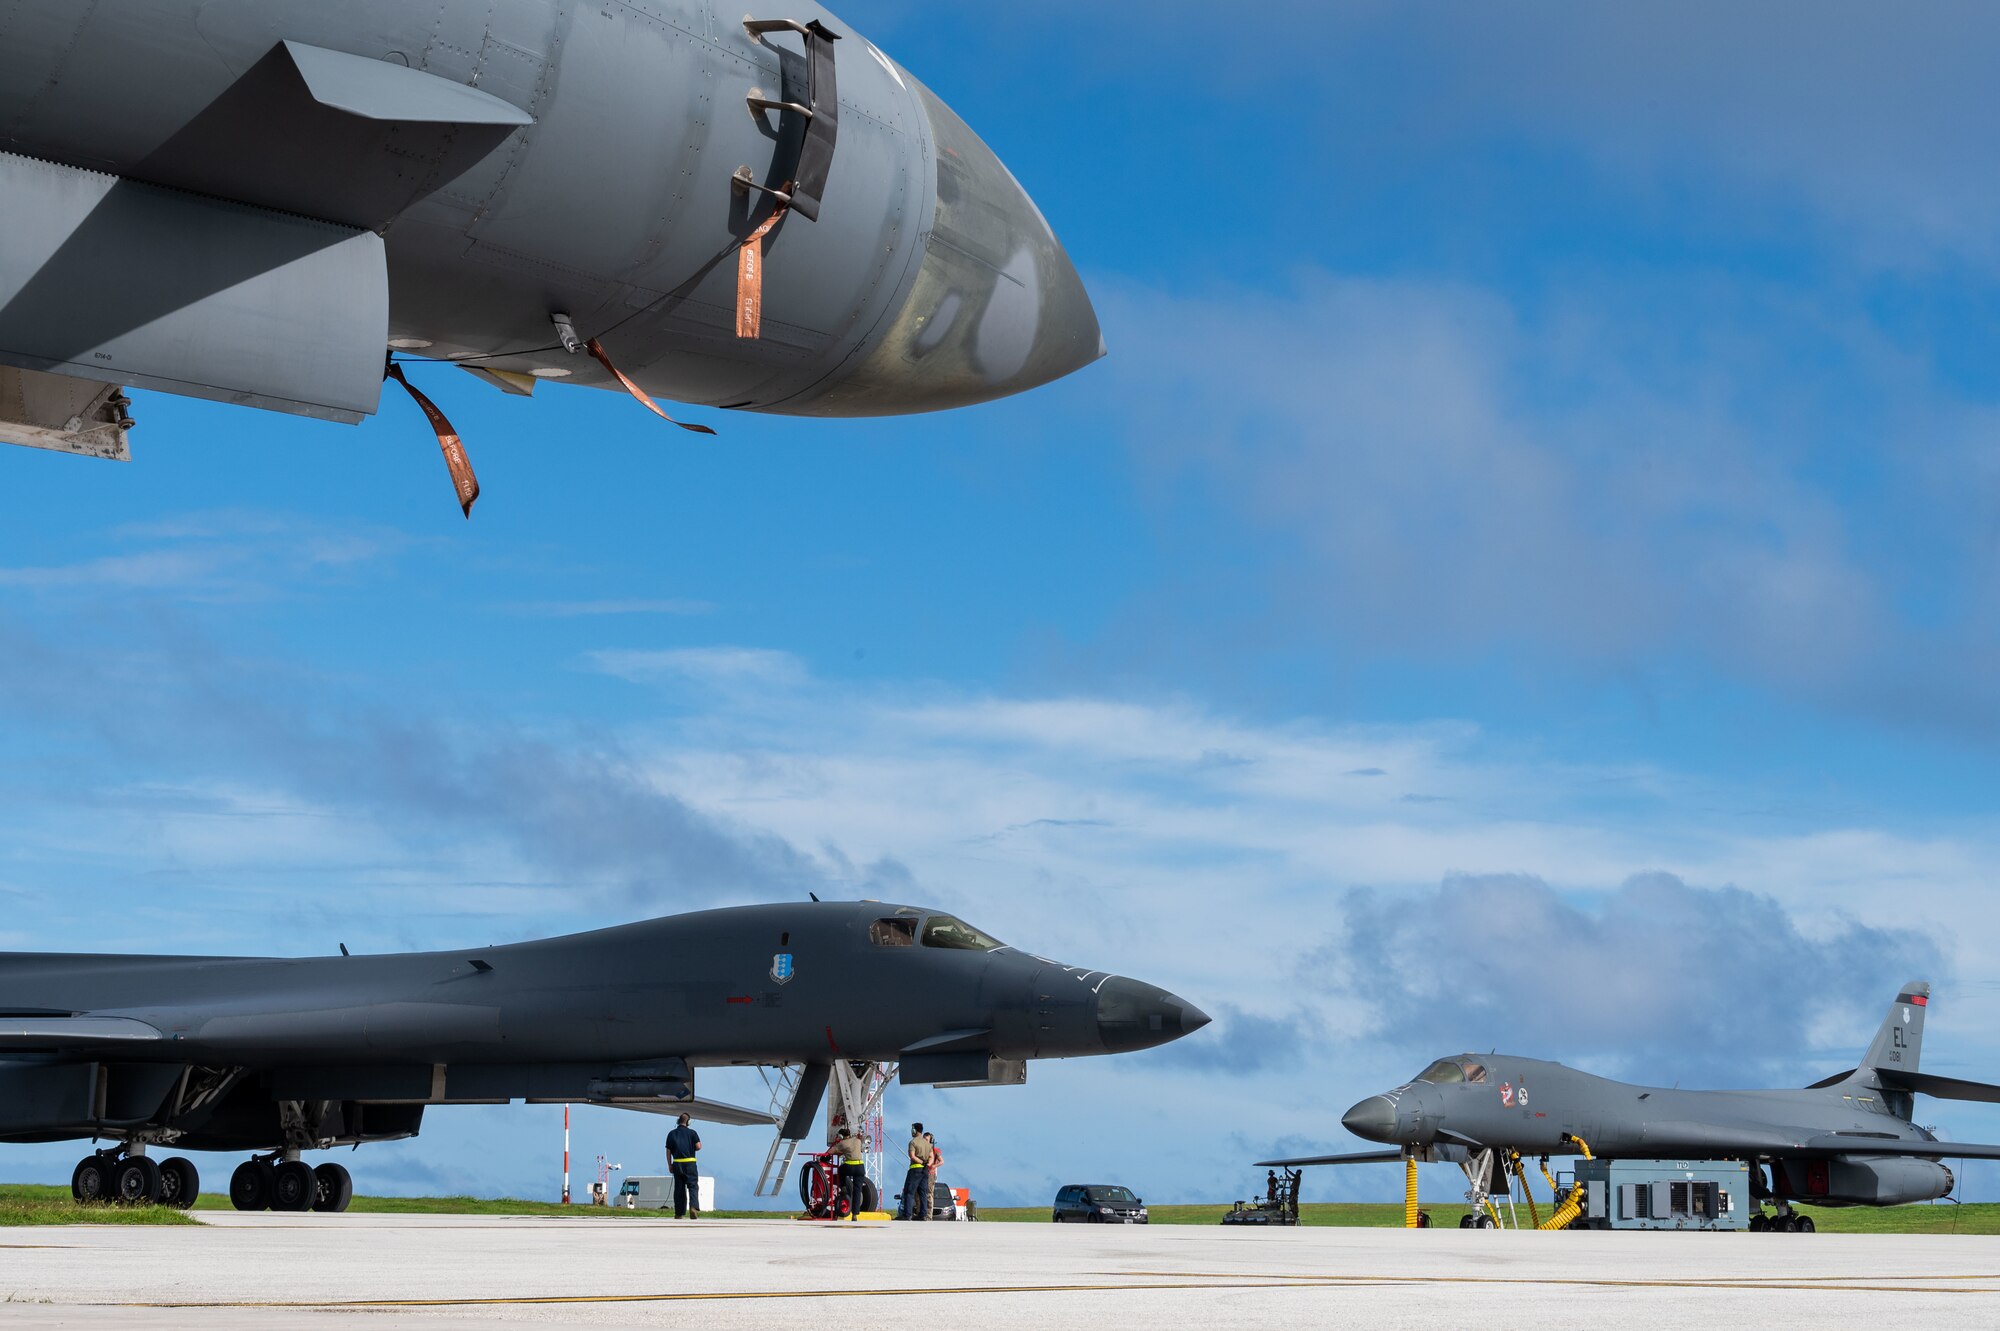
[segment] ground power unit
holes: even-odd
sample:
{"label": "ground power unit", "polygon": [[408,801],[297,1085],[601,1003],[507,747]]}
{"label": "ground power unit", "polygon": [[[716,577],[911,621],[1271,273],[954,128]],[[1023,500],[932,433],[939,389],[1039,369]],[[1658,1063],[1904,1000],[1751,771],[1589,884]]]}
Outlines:
{"label": "ground power unit", "polygon": [[1753,1211],[1748,1165],[1739,1161],[1705,1161],[1618,1159],[1578,1161],[1574,1177],[1585,1185],[1585,1208],[1578,1226],[1601,1229],[1746,1230]]}

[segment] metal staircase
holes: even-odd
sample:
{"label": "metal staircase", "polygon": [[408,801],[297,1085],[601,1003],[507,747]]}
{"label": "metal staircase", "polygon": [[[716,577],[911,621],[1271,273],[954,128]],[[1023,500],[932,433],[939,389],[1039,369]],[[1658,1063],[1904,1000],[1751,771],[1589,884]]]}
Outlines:
{"label": "metal staircase", "polygon": [[801,1139],[785,1137],[784,1131],[791,1118],[793,1106],[801,1085],[803,1068],[788,1064],[777,1068],[759,1068],[771,1093],[770,1105],[773,1117],[780,1127],[769,1149],[753,1195],[761,1198],[780,1196]]}
{"label": "metal staircase", "polygon": [[[882,1099],[896,1072],[896,1064],[853,1063],[843,1060],[830,1065],[788,1065],[759,1068],[770,1091],[770,1111],[778,1127],[754,1191],[757,1198],[776,1197],[783,1192],[798,1148],[816,1120],[819,1098],[830,1093],[829,1125],[857,1127],[868,1144],[867,1159],[870,1177],[886,1190]],[[804,1104],[801,1097],[810,1097],[812,1104]]]}

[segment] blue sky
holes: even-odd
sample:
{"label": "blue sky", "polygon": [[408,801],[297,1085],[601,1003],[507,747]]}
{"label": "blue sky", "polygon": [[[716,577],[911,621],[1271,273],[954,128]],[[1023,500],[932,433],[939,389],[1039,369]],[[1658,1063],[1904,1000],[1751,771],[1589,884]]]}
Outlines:
{"label": "blue sky", "polygon": [[[839,423],[730,416],[696,442],[611,395],[555,390],[523,403],[434,369],[419,375],[466,435],[486,491],[472,523],[460,520],[427,429],[405,401],[352,429],[143,394],[129,467],[8,449],[0,464],[0,947],[327,952],[509,939],[809,890],[946,904],[1013,943],[1167,984],[1219,1015],[1200,1037],[1144,1056],[1036,1067],[1023,1090],[896,1093],[896,1109],[935,1124],[979,1196],[1037,1202],[1077,1172],[1119,1177],[1151,1197],[1232,1198],[1269,1149],[1334,1149],[1344,1107],[1457,1047],[1505,1047],[1662,1082],[1803,1084],[1858,1053],[1902,979],[1935,980],[1927,1067],[2000,1078],[2000,981],[1990,966],[2000,778],[2000,383],[1995,377],[2000,187],[1988,161],[1997,24],[1978,6],[1820,6],[1811,28],[1733,6],[1273,5],[1252,24],[1173,0],[1133,18],[1035,1],[979,12],[878,0],[840,15],[925,79],[995,146],[1057,227],[1100,304],[1111,357],[1034,395],[944,416]],[[351,1157],[364,1189],[551,1193],[555,1110],[437,1110],[423,1138]],[[580,1118],[577,1151],[658,1164],[654,1122],[599,1110]],[[739,1201],[765,1145],[751,1130],[710,1129],[710,1164]],[[73,1149],[0,1152],[0,1176],[59,1179]],[[1955,1136],[1994,1140],[2000,1118],[1976,1106],[1926,1107]],[[1361,1171],[1313,1180],[1317,1196],[1392,1196],[1395,1180]],[[1632,983],[1635,949],[1660,956],[1658,984]]]}

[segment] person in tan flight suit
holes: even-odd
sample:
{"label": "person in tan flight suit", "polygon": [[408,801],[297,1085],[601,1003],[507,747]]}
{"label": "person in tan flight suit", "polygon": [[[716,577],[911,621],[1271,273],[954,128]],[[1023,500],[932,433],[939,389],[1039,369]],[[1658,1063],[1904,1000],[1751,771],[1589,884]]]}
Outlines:
{"label": "person in tan flight suit", "polygon": [[847,1219],[856,1220],[863,1207],[866,1176],[865,1157],[866,1145],[861,1137],[850,1127],[844,1129],[833,1145],[840,1161],[839,1178],[847,1203]]}
{"label": "person in tan flight suit", "polygon": [[933,1177],[929,1168],[935,1151],[924,1135],[923,1124],[917,1123],[912,1125],[910,1142],[908,1148],[908,1166],[902,1197],[902,1218],[909,1220],[929,1220]]}
{"label": "person in tan flight suit", "polygon": [[[944,1158],[942,1150],[937,1144],[933,1132],[927,1131],[922,1135],[932,1148],[932,1157],[928,1167],[929,1179],[927,1185],[927,1195],[933,1207],[936,1200],[936,1181]],[[935,1212],[927,1209],[927,1218]],[[947,1205],[951,1204],[952,1199],[947,1197]]]}

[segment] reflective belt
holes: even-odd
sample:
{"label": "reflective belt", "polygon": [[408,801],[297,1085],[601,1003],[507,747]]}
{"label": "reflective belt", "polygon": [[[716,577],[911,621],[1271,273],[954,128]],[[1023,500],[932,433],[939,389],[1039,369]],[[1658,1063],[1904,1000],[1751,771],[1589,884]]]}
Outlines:
{"label": "reflective belt", "polygon": [[926,1164],[920,1162],[912,1161],[908,1167],[912,1170],[920,1170],[929,1168]]}
{"label": "reflective belt", "polygon": [[851,1166],[863,1166],[865,1162],[859,1159],[849,1159],[842,1162],[846,1165]]}
{"label": "reflective belt", "polygon": [[678,1164],[686,1163],[690,1164],[697,1163],[696,1158],[692,1157],[686,1158],[673,1158],[671,1163]]}

